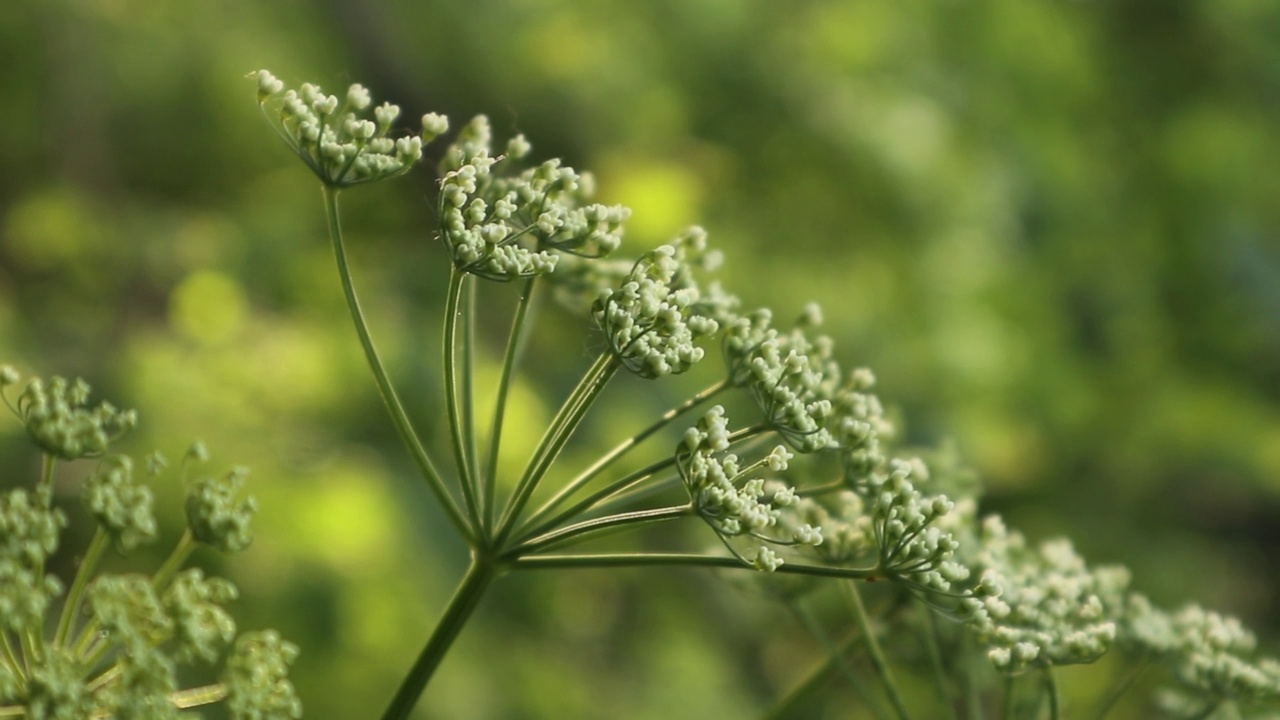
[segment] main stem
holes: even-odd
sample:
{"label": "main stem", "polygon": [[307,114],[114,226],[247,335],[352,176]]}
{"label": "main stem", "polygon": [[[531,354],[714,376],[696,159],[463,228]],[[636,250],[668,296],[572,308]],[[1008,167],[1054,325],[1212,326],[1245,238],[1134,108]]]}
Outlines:
{"label": "main stem", "polygon": [[899,720],[910,720],[910,716],[892,675],[890,667],[870,626],[869,620],[857,586],[852,582],[845,584],[847,593],[851,600],[854,617],[860,632],[866,639],[867,649],[875,672],[881,680],[888,698]]}
{"label": "main stem", "polygon": [[325,185],[323,191],[328,226],[346,302],[369,365],[382,398],[402,441],[410,453],[427,483],[459,532],[469,540],[473,540],[473,532],[419,439],[391,383],[374,345],[357,298],[346,255],[339,218],[337,195],[339,189]]}
{"label": "main stem", "polygon": [[486,590],[500,572],[500,567],[490,558],[474,554],[470,566],[445,609],[444,613],[422,651],[403,681],[383,715],[381,720],[403,720],[408,717],[418,702],[439,665],[467,621],[479,604]]}

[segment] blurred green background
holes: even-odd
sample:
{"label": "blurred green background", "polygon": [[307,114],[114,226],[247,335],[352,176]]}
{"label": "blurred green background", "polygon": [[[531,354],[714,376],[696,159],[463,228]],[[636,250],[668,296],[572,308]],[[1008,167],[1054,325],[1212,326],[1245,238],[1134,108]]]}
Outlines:
{"label": "blurred green background", "polygon": [[[139,408],[144,423],[128,445],[177,455],[197,436],[212,448],[215,469],[248,464],[262,507],[255,546],[224,569],[243,589],[237,611],[246,627],[276,626],[304,648],[294,674],[311,717],[371,717],[383,707],[459,577],[466,559],[392,436],[341,302],[315,182],[262,123],[246,73],[267,66],[291,84],[312,80],[335,92],[357,80],[416,114],[489,115],[499,136],[525,131],[536,151],[596,172],[604,200],[633,206],[629,248],[648,248],[695,221],[726,251],[729,289],[788,318],[813,299],[822,303],[845,364],[873,367],[914,444],[952,440],[988,485],[988,505],[1036,540],[1066,532],[1092,562],[1127,562],[1139,587],[1168,607],[1193,599],[1242,616],[1274,640],[1280,609],[1280,5],[1262,0],[766,0],[363,2],[357,0],[173,2],[129,0],[6,0],[0,7],[0,355],[27,373],[85,375],[102,396]],[[821,652],[782,609],[711,574],[651,570],[506,577],[462,636],[420,707],[421,718],[662,718],[755,716]],[[447,264],[431,233],[431,172],[343,195],[350,245],[374,333],[422,427],[439,436],[438,323]],[[517,463],[597,345],[575,320],[548,310],[510,431]],[[701,385],[690,378],[657,386],[622,379],[563,462],[574,468]],[[33,477],[37,464],[14,421],[0,422],[0,456],[11,484]],[[492,341],[504,334],[510,289],[486,287]],[[685,548],[710,539],[693,527],[651,542]],[[826,712],[849,717],[847,691],[834,687]],[[1086,671],[1070,671],[1081,698],[1094,691]],[[67,493],[86,469],[65,467]]]}

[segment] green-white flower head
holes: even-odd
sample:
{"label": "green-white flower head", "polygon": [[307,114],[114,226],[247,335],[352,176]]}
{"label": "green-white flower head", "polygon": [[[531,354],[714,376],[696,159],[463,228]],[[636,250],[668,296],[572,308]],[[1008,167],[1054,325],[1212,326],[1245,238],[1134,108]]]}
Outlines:
{"label": "green-white flower head", "polygon": [[85,686],[80,662],[68,648],[55,648],[37,657],[30,670],[26,686],[25,717],[52,720],[80,720],[93,717],[98,707],[97,701]]}
{"label": "green-white flower head", "polygon": [[228,659],[222,680],[228,691],[227,706],[233,720],[291,720],[302,717],[302,705],[292,684],[288,679],[288,668],[298,655],[297,647],[281,638],[275,631],[243,633],[236,641],[232,654]]}
{"label": "green-white flower head", "polygon": [[283,82],[264,69],[251,74],[257,80],[259,105],[282,139],[327,186],[344,187],[395,177],[408,171],[422,158],[422,146],[447,129],[447,120],[436,114],[424,116],[422,134],[396,138],[391,136],[392,127],[400,112],[399,107],[385,103],[371,110],[372,101],[368,90],[358,84],[351,85],[341,101],[336,95],[328,95],[317,85],[305,83],[297,89],[285,89]]}
{"label": "green-white flower head", "polygon": [[955,557],[960,546],[954,535],[943,528],[954,509],[954,503],[944,495],[927,495],[917,488],[917,483],[927,480],[927,469],[922,461],[894,459],[890,464],[888,476],[879,479],[869,491],[871,498],[870,509],[879,556],[878,565],[886,575],[924,592],[951,593],[954,585],[969,579],[970,569]]}
{"label": "green-white flower head", "polygon": [[173,621],[165,612],[149,578],[138,575],[103,575],[89,585],[87,591],[88,603],[93,616],[115,645],[119,646],[128,654],[140,654],[167,641],[172,635]]}
{"label": "green-white flower head", "polygon": [[[714,406],[687,432],[676,452],[677,467],[698,515],[711,526],[730,550],[745,562],[765,571],[774,571],[785,562],[771,546],[820,546],[823,541],[823,528],[806,523],[780,523],[784,509],[799,501],[795,489],[782,483],[761,477],[761,471],[776,473],[785,471],[792,456],[783,446],[775,447],[764,459],[743,466],[737,456],[728,452],[730,436],[727,419],[721,406]],[[746,539],[748,547],[740,550],[732,540]]]}
{"label": "green-white flower head", "polygon": [[238,597],[236,588],[230,581],[219,578],[205,578],[202,569],[192,568],[179,574],[163,595],[162,600],[165,610],[174,623],[175,658],[182,663],[198,659],[208,663],[215,661],[235,637],[236,623],[222,606]]}
{"label": "green-white flower head", "polygon": [[483,277],[503,281],[551,273],[562,254],[591,258],[605,257],[621,244],[624,223],[631,213],[626,207],[588,203],[595,187],[589,175],[582,174],[554,159],[519,172],[505,172],[512,162],[527,155],[531,147],[521,135],[508,142],[506,157],[493,155],[492,134],[487,118],[478,115],[464,128],[441,162],[442,175],[439,208],[441,235],[458,268]]}
{"label": "green-white flower head", "polygon": [[879,398],[870,391],[874,386],[875,378],[870,369],[860,368],[851,372],[845,384],[835,394],[833,401],[834,420],[833,425],[836,442],[839,446],[846,482],[851,488],[860,489],[882,472],[889,459],[884,443],[893,437],[894,427],[886,418]]}
{"label": "green-white flower head", "polygon": [[187,492],[185,507],[189,526],[196,540],[224,552],[238,552],[248,547],[252,539],[251,522],[257,508],[256,500],[250,496],[241,496],[247,470],[243,468],[237,468],[219,478],[202,478],[192,481]]}
{"label": "green-white flower head", "polygon": [[1066,539],[1051,540],[1034,549],[1028,547],[1022,535],[1008,530],[997,516],[983,522],[981,545],[972,564],[981,569],[983,581],[1002,590],[999,595],[985,598],[985,615],[970,623],[988,649],[988,658],[999,671],[1013,674],[1028,668],[1093,662],[1109,650],[1117,636],[1117,621],[1130,577],[1126,569],[1113,566],[1090,570]]}
{"label": "green-white flower head", "polygon": [[1153,606],[1145,596],[1134,594],[1129,597],[1124,620],[1125,639],[1139,649],[1160,658],[1172,668],[1182,690],[1179,696],[1188,714],[1229,702],[1248,704],[1280,701],[1280,663],[1273,658],[1254,658],[1257,643],[1255,635],[1236,618],[1209,611],[1194,603],[1171,615]]}
{"label": "green-white flower head", "polygon": [[130,458],[122,455],[113,455],[104,459],[83,485],[82,496],[84,506],[108,535],[119,552],[126,553],[140,544],[154,540],[157,528],[152,508],[153,496],[150,488],[135,481],[133,473],[133,464]]}
{"label": "green-white flower head", "polygon": [[52,600],[61,593],[61,585],[56,578],[43,573],[44,561],[57,550],[60,530],[67,525],[65,516],[59,509],[51,508],[45,497],[34,497],[25,490],[16,489],[0,495],[0,629],[17,632],[36,631],[42,627],[44,614]]}
{"label": "green-white flower head", "polygon": [[652,378],[684,372],[704,357],[704,351],[696,342],[719,331],[719,321],[704,312],[703,297],[691,271],[706,258],[705,235],[700,229],[693,229],[674,241],[645,254],[637,261],[620,286],[604,291],[592,307],[593,318],[604,333],[612,353],[632,372],[642,377]]}
{"label": "green-white flower head", "polygon": [[834,359],[832,341],[826,336],[808,337],[805,331],[820,320],[820,311],[814,306],[806,311],[792,331],[784,335],[771,327],[772,314],[764,309],[733,320],[726,330],[724,345],[730,380],[733,384],[746,388],[763,412],[768,423],[797,451],[806,453],[834,447],[837,441],[827,426],[833,415],[833,402],[840,376],[839,366]]}
{"label": "green-white flower head", "polygon": [[[10,404],[6,395],[3,399],[23,422],[30,436],[39,448],[56,457],[67,460],[99,456],[106,452],[111,442],[136,425],[137,416],[134,410],[120,411],[106,401],[94,408],[87,407],[91,387],[83,380],[78,378],[72,382],[60,377],[55,377],[46,384],[41,378],[32,378],[14,404]],[[0,396],[4,395],[4,389],[20,380],[17,373],[5,365],[9,373],[1,373],[5,382],[0,383]]]}

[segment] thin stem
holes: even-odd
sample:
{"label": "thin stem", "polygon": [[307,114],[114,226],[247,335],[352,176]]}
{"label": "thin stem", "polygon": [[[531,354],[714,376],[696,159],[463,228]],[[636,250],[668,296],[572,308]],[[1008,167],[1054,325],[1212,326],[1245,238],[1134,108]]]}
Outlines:
{"label": "thin stem", "polygon": [[858,589],[854,583],[842,583],[849,599],[855,621],[860,631],[865,638],[868,652],[874,671],[880,679],[886,694],[899,720],[909,720],[910,716],[893,677],[891,670],[876,638],[871,629],[868,617]]}
{"label": "thin stem", "polygon": [[505,510],[496,535],[496,546],[501,547],[510,535],[525,505],[541,480],[582,420],[595,399],[621,365],[614,355],[606,351],[600,355],[562,406],[541,441]]}
{"label": "thin stem", "polygon": [[459,344],[457,339],[459,308],[467,274],[453,265],[451,271],[445,310],[444,336],[442,341],[447,411],[455,463],[459,474],[466,511],[473,527],[478,526],[479,517],[476,498],[476,488],[474,468],[469,464],[469,455],[467,451],[468,425],[458,394],[459,376],[456,359]]}
{"label": "thin stem", "polygon": [[1014,702],[1015,677],[1011,675],[1005,677],[1005,692],[1003,702],[1003,720],[1014,720],[1015,714],[1014,710],[1016,706]]}
{"label": "thin stem", "polygon": [[665,521],[690,516],[694,510],[691,504],[682,505],[624,513],[583,521],[523,542],[509,552],[507,556],[516,557],[534,552],[555,545],[563,545],[570,540],[585,540],[585,536],[620,526],[646,524]]}
{"label": "thin stem", "polygon": [[157,594],[165,588],[181,568],[195,548],[196,542],[192,531],[189,527],[181,537],[174,549],[153,577],[152,584]]}
{"label": "thin stem", "polygon": [[26,717],[27,711],[26,706],[0,706],[0,718],[21,718]]}
{"label": "thin stem", "polygon": [[501,377],[498,387],[491,432],[487,469],[482,490],[483,505],[486,511],[484,517],[486,533],[493,528],[496,485],[502,433],[508,396],[512,379],[523,350],[528,318],[536,288],[536,274],[525,281],[512,323],[504,358]]}
{"label": "thin stem", "polygon": [[1049,706],[1049,712],[1050,720],[1060,720],[1060,697],[1055,677],[1053,674],[1051,666],[1046,666],[1043,670],[1043,680]]}
{"label": "thin stem", "polygon": [[[631,490],[651,477],[677,464],[677,458],[672,455],[631,473],[580,501],[551,519],[530,530],[525,531],[535,519],[537,514],[522,524],[521,530],[523,538],[546,532],[608,500]],[[730,434],[728,442],[732,444],[758,436],[768,430],[767,426],[759,425],[736,431]]]}
{"label": "thin stem", "polygon": [[788,604],[801,625],[821,644],[827,655],[822,664],[815,669],[810,680],[813,684],[803,682],[789,693],[787,697],[769,712],[764,720],[769,720],[796,717],[797,704],[805,694],[817,689],[817,681],[838,670],[842,674],[854,692],[879,720],[888,720],[883,707],[872,699],[870,692],[848,661],[847,654],[864,637],[859,633],[854,633],[837,647],[832,645],[828,633],[824,631],[811,609],[801,606],[797,600]]}
{"label": "thin stem", "polygon": [[403,720],[408,717],[424,692],[436,669],[469,618],[479,604],[486,590],[499,573],[500,568],[490,559],[474,555],[471,564],[431,636],[382,716],[382,720]]}
{"label": "thin stem", "polygon": [[94,693],[112,682],[123,673],[123,667],[118,663],[112,666],[93,679],[86,683],[85,690],[91,693]]}
{"label": "thin stem", "polygon": [[926,603],[920,602],[916,605],[922,615],[921,630],[939,695],[951,720],[958,720],[958,715],[953,705],[947,682],[947,676],[943,666],[942,657],[938,641],[938,628],[932,611]]}
{"label": "thin stem", "polygon": [[530,517],[529,524],[536,522],[561,504],[617,460],[639,444],[697,406],[728,388],[730,383],[725,379],[708,387],[679,405],[671,408],[661,415],[658,420],[640,432],[616,446],[567,484],[554,496]]}
{"label": "thin stem", "polygon": [[477,519],[476,526],[484,527],[483,517],[487,514],[481,489],[483,472],[479,466],[476,435],[477,429],[474,395],[476,305],[477,299],[477,278],[469,276],[464,282],[463,313],[463,358],[461,380],[462,385],[465,439],[468,462],[472,473],[471,482],[478,495]]}
{"label": "thin stem", "polygon": [[169,697],[172,704],[179,709],[186,709],[211,704],[225,699],[228,695],[228,688],[224,685],[220,683],[188,689],[172,693]]}
{"label": "thin stem", "polygon": [[53,642],[55,646],[60,647],[65,643],[75,616],[80,608],[81,594],[98,563],[107,545],[108,536],[105,530],[99,525],[92,539],[81,562],[61,612]]}
{"label": "thin stem", "polygon": [[1149,665],[1152,657],[1148,654],[1144,654],[1137,664],[1114,687],[1095,715],[1095,720],[1105,720],[1105,718],[1128,690],[1136,683]]}
{"label": "thin stem", "polygon": [[25,679],[25,668],[22,662],[19,658],[12,644],[7,631],[0,631],[0,649],[4,654],[4,661],[9,667],[12,675],[18,678]]}
{"label": "thin stem", "polygon": [[430,488],[458,531],[469,540],[474,540],[474,534],[427,452],[408,418],[377,352],[370,334],[357,298],[343,242],[338,210],[337,189],[326,185],[323,192],[329,231],[348,308],[377,386],[397,431]]}
{"label": "thin stem", "polygon": [[[753,572],[761,572],[753,567],[734,557],[676,553],[601,553],[530,556],[517,558],[511,562],[511,567],[519,569],[541,569],[631,567],[656,566],[687,566],[747,570]],[[829,567],[787,563],[776,569],[774,573],[864,580],[879,572],[878,568],[864,569]]]}
{"label": "thin stem", "polygon": [[530,530],[525,530],[538,518],[536,514],[523,523],[521,530],[523,537],[529,537],[547,532],[617,494],[625,491],[675,464],[675,456],[670,456],[632,473],[585,498],[549,520]]}

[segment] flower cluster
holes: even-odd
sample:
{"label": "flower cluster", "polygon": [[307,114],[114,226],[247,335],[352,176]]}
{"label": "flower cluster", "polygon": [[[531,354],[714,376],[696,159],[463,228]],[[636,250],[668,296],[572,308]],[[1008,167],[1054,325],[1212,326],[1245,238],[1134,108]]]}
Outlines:
{"label": "flower cluster", "polygon": [[721,325],[714,315],[725,305],[719,301],[707,304],[693,273],[694,269],[700,265],[714,268],[717,255],[707,252],[705,234],[698,229],[693,229],[670,243],[645,254],[637,261],[620,286],[603,291],[593,305],[592,315],[597,325],[604,333],[611,352],[632,372],[642,377],[651,378],[682,373],[704,357],[705,351],[697,345],[698,340],[714,335]]}
{"label": "flower cluster", "polygon": [[628,208],[588,202],[594,191],[594,180],[553,159],[511,175],[499,171],[528,154],[530,147],[521,135],[508,142],[506,155],[493,155],[491,130],[486,117],[477,115],[462,131],[443,159],[439,211],[441,235],[459,269],[490,279],[503,281],[551,273],[562,254],[598,259],[607,255],[620,246],[624,223],[631,213]]}
{"label": "flower cluster", "polygon": [[[67,516],[55,506],[47,474],[32,491],[16,488],[0,495],[0,647],[0,716],[46,718],[134,717],[177,720],[185,709],[225,699],[234,720],[284,720],[301,716],[301,707],[284,673],[297,651],[273,634],[244,634],[236,644],[236,623],[224,606],[236,597],[236,586],[224,579],[207,577],[200,568],[181,569],[197,541],[230,553],[248,545],[254,500],[240,497],[244,471],[234,471],[220,480],[198,479],[187,488],[188,532],[156,575],[100,573],[100,561],[108,544],[123,555],[158,538],[151,488],[138,478],[132,458],[107,453],[84,482],[80,499],[98,527],[60,604],[66,586],[45,567],[57,547]],[[34,416],[47,425],[56,417],[68,426],[100,427],[100,414],[82,409],[88,386],[81,381],[42,383],[32,379],[17,406],[29,429]],[[212,670],[223,656],[228,656],[221,679],[201,687],[180,690],[179,677]],[[49,458],[85,455],[65,452],[66,443],[49,443],[47,434],[31,432],[35,444]],[[166,464],[157,453],[144,464],[153,478],[163,472]],[[6,366],[0,369],[5,385],[16,383],[18,375]],[[105,433],[93,454],[104,454],[113,435]],[[35,414],[29,410],[44,401],[56,411]],[[187,457],[201,460],[204,448],[196,445]]]}
{"label": "flower cluster", "polygon": [[955,558],[960,545],[953,534],[944,529],[946,518],[954,510],[954,503],[945,495],[927,495],[916,488],[916,482],[928,479],[927,467],[919,460],[893,460],[887,477],[877,483],[872,491],[871,514],[879,556],[878,567],[888,576],[927,592],[951,592],[954,584],[968,580],[970,569]]}
{"label": "flower cluster", "polygon": [[1129,580],[1129,572],[1118,565],[1089,569],[1066,539],[1051,540],[1031,549],[1021,534],[1007,529],[1000,518],[992,516],[983,522],[980,548],[971,564],[982,571],[982,582],[1000,589],[1000,594],[985,597],[983,611],[970,624],[988,646],[988,658],[997,669],[1012,674],[1034,667],[1092,662],[1108,651],[1118,635],[1117,621]]}
{"label": "flower cluster", "polygon": [[[317,85],[305,83],[298,88],[285,90],[284,83],[267,70],[259,70],[251,75],[257,79],[259,104],[284,141],[327,186],[340,188],[390,178],[407,172],[421,159],[423,145],[448,130],[447,119],[432,113],[421,117],[422,134],[396,138],[389,135],[400,114],[400,107],[386,103],[373,108],[369,117],[372,101],[369,91],[360,84],[351,85],[341,100],[335,95],[327,94]],[[268,110],[268,103],[272,104],[274,113]]]}
{"label": "flower cluster", "polygon": [[[792,456],[783,445],[777,446],[762,460],[743,466],[736,455],[728,452],[730,441],[728,421],[721,406],[714,406],[700,419],[696,426],[688,429],[676,453],[677,467],[698,515],[710,525],[735,555],[761,570],[774,571],[785,562],[771,546],[817,546],[823,543],[822,528],[806,523],[778,528],[783,510],[799,500],[794,488],[753,475],[764,469],[774,473],[785,471]],[[728,540],[745,536],[755,542],[746,552],[737,548]],[[779,535],[777,530],[785,530],[785,535]]]}
{"label": "flower cluster", "polygon": [[791,332],[783,335],[771,326],[772,313],[766,309],[757,310],[730,323],[725,332],[724,347],[731,382],[747,389],[764,413],[768,423],[797,451],[807,453],[834,447],[835,439],[826,426],[833,413],[832,401],[840,376],[840,368],[834,359],[832,341],[826,336],[808,337],[804,331],[821,324],[821,311],[816,305],[811,305]]}
{"label": "flower cluster", "polygon": [[136,411],[120,410],[105,401],[94,408],[87,407],[91,387],[80,378],[72,382],[57,376],[47,383],[38,377],[30,380],[14,404],[10,402],[4,390],[20,381],[20,375],[10,365],[0,367],[0,397],[22,421],[31,437],[42,450],[58,458],[66,460],[98,456],[104,453],[110,443],[137,423]]}
{"label": "flower cluster", "polygon": [[1168,613],[1155,607],[1146,597],[1136,593],[1130,596],[1124,618],[1126,638],[1139,652],[1160,658],[1171,667],[1180,685],[1180,691],[1167,695],[1169,709],[1181,717],[1204,717],[1207,711],[1228,704],[1246,705],[1280,701],[1280,662],[1273,658],[1253,659],[1257,644],[1255,636],[1238,619],[1206,610],[1192,603],[1176,613]]}

